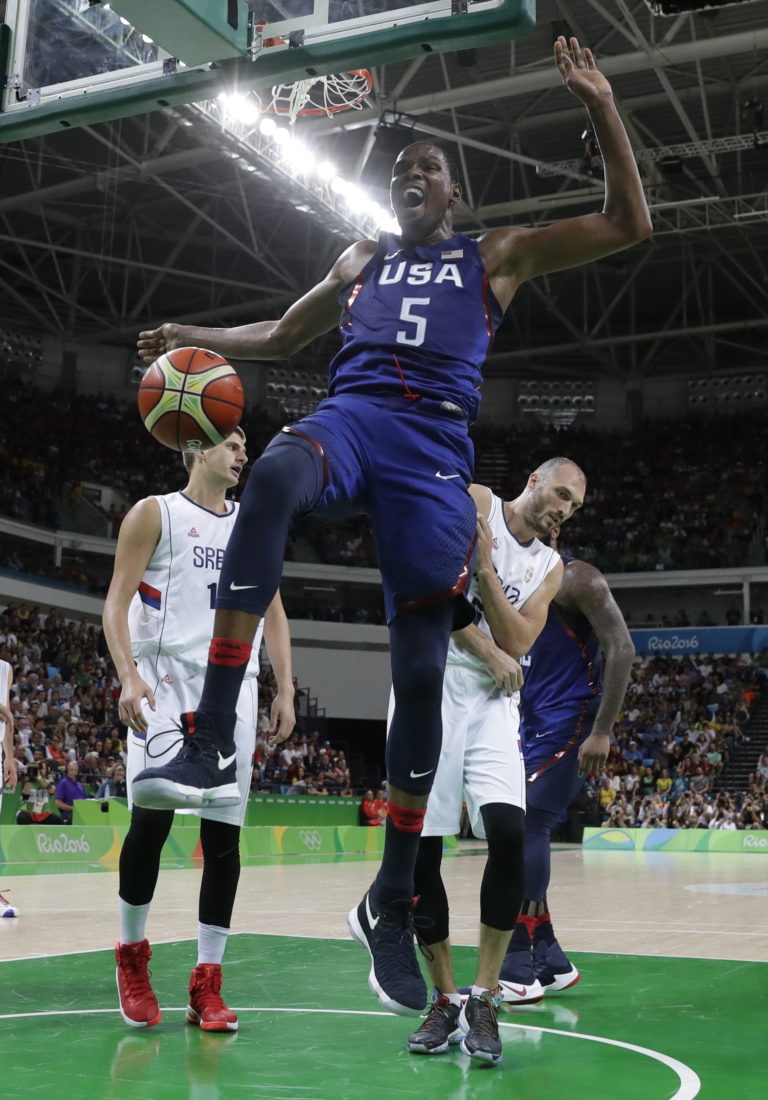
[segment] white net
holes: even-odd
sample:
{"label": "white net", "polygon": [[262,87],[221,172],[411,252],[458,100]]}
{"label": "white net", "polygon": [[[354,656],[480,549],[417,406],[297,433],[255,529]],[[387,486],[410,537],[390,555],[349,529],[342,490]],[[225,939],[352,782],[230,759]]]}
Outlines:
{"label": "white net", "polygon": [[325,115],[329,117],[338,112],[352,108],[361,110],[373,88],[373,80],[369,71],[362,69],[303,80],[294,83],[277,85],[257,95],[262,110],[287,116],[292,124],[299,115],[310,116]]}

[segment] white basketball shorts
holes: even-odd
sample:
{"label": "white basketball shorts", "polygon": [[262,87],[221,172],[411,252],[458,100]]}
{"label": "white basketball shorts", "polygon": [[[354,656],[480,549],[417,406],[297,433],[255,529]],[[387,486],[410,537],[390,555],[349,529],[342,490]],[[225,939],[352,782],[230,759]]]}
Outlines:
{"label": "white basketball shorts", "polygon": [[[163,766],[173,759],[181,747],[180,714],[195,709],[201,697],[204,671],[197,670],[175,658],[162,654],[154,660],[139,659],[137,666],[140,675],[155,693],[157,710],[153,712],[145,703],[144,710],[149,726],[146,738],[129,729],[127,740],[127,782],[129,806],[132,806],[132,780],[139,772],[147,768]],[[235,735],[237,779],[242,801],[237,805],[219,807],[186,809],[176,811],[242,826],[249,797],[258,713],[258,681],[254,676],[244,680],[238,701]]]}
{"label": "white basketball shorts", "polygon": [[463,802],[466,801],[472,830],[476,837],[486,838],[480,807],[493,803],[509,804],[525,809],[525,772],[520,740],[518,696],[503,695],[489,678],[467,667],[448,665],[445,672],[442,708],[443,732],[441,754],[424,821],[423,836],[451,836],[459,833]]}

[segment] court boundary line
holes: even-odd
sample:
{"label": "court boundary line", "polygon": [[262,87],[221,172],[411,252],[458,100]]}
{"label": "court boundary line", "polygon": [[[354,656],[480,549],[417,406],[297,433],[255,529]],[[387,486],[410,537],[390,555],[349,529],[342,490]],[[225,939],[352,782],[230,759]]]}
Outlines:
{"label": "court boundary line", "polygon": [[[735,963],[747,963],[768,966],[768,961],[719,956],[715,957],[694,955],[670,955],[646,952],[595,951],[584,949],[573,949],[573,954],[601,957],[671,959],[691,961]],[[315,940],[324,940],[336,943],[354,942],[350,936],[314,936],[306,934],[264,931],[236,930],[232,929],[229,936],[265,936],[288,939]],[[13,956],[6,958],[0,957],[0,965],[5,963],[40,960],[75,955],[114,951],[112,946],[104,946],[91,948],[31,955]],[[150,939],[151,946],[190,943],[197,943],[197,937],[176,937],[169,939]],[[476,950],[477,945],[456,942],[452,941],[454,946]]]}
{"label": "court boundary line", "polygon": [[[671,1056],[640,1045],[581,1032],[565,1031],[553,1028],[499,1021],[499,1027],[568,1037],[607,1045],[645,1056],[666,1066],[678,1077],[681,1086],[668,1100],[694,1100],[701,1090],[701,1080],[692,1068]],[[279,1007],[268,1006],[234,1006],[232,1010],[239,1013],[260,1013],[344,1015],[384,1018],[397,1018],[393,1013],[369,1010]],[[81,1016],[105,1014],[115,1015],[119,1011],[115,1008],[77,1009],[43,1010],[36,1012],[6,1013],[0,1014],[0,1021],[42,1017]],[[177,1013],[186,1012],[186,1007],[164,1007],[162,1012]]]}

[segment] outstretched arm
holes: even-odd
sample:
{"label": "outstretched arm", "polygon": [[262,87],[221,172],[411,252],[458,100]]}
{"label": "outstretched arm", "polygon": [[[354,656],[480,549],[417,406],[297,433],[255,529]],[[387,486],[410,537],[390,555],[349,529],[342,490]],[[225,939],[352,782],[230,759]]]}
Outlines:
{"label": "outstretched arm", "polygon": [[316,338],[333,329],[339,321],[338,293],[358,275],[375,250],[375,241],[364,240],[353,245],[341,255],[325,278],[289,308],[281,318],[230,328],[212,328],[166,323],[155,329],[141,332],[138,341],[138,354],[147,363],[153,362],[159,355],[179,347],[193,346],[206,348],[227,358],[268,360],[285,358],[296,353]]}
{"label": "outstretched arm", "polygon": [[605,654],[603,674],[602,696],[591,734],[581,745],[579,753],[580,773],[598,770],[605,764],[609,752],[613,727],[623,702],[635,653],[634,645],[622,614],[603,575],[596,568],[583,562],[573,562],[565,569],[565,580],[555,602],[564,607],[579,611],[589,620]]}
{"label": "outstretched arm", "polygon": [[503,306],[507,305],[518,286],[530,277],[583,264],[624,249],[651,235],[652,224],[636,162],[628,137],[615,105],[610,84],[598,68],[592,52],[580,46],[577,39],[560,37],[554,44],[555,60],[564,84],[587,108],[602,155],[605,175],[605,198],[602,212],[561,220],[549,226],[529,229],[513,228],[494,230],[481,239],[480,246],[492,285]]}

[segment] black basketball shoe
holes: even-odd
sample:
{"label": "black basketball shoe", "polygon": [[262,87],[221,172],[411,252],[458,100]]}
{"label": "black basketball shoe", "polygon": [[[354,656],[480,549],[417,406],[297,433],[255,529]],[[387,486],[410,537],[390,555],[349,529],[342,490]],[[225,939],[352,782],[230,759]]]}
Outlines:
{"label": "black basketball shoe", "polygon": [[414,943],[415,931],[413,917],[415,899],[411,898],[394,901],[384,906],[376,906],[370,889],[359,904],[348,913],[348,924],[353,938],[368,949],[372,962],[368,982],[371,989],[386,1008],[399,1015],[420,1016],[427,1004],[427,989],[417,960]]}
{"label": "black basketball shoe", "polygon": [[141,771],[132,781],[132,797],[135,804],[141,807],[155,809],[167,809],[237,805],[242,797],[237,782],[236,752],[233,744],[230,752],[223,752],[211,735],[214,729],[211,719],[204,712],[187,712],[181,715],[180,736],[182,743],[177,755],[166,765]]}
{"label": "black basketball shoe", "polygon": [[451,1044],[459,1043],[464,1034],[459,1024],[461,1009],[459,1005],[452,1004],[448,997],[434,990],[431,1006],[420,1027],[408,1039],[407,1048],[411,1053],[438,1054],[446,1052]]}
{"label": "black basketball shoe", "polygon": [[501,995],[495,991],[485,990],[481,995],[470,995],[462,1009],[459,1025],[465,1032],[460,1045],[463,1052],[473,1059],[496,1065],[502,1060],[503,1053],[498,1028],[498,1012],[501,1001]]}

